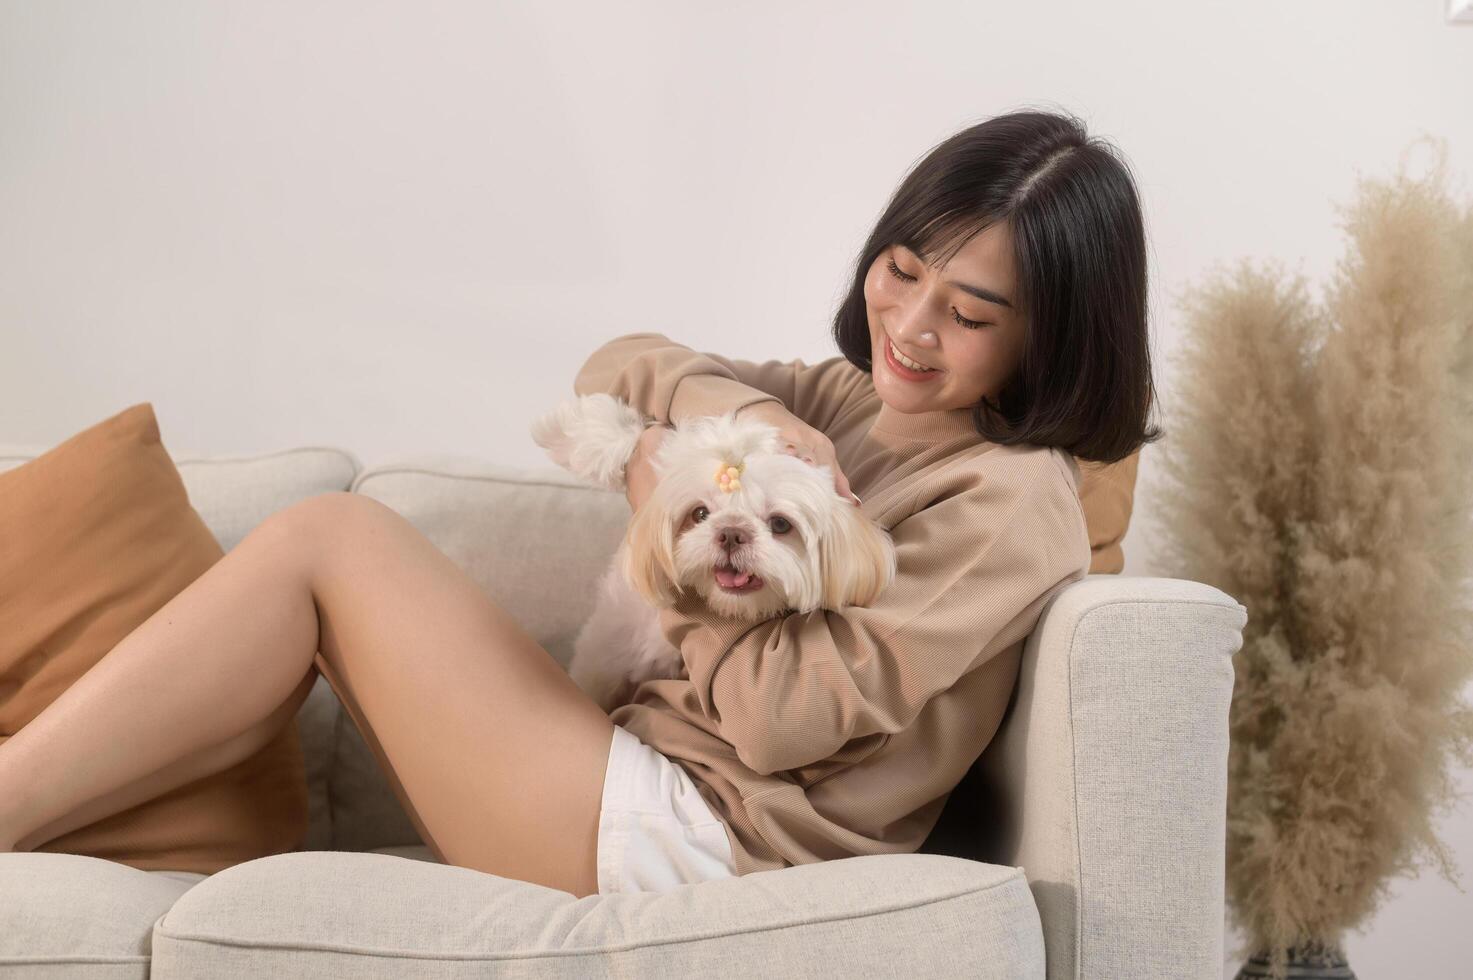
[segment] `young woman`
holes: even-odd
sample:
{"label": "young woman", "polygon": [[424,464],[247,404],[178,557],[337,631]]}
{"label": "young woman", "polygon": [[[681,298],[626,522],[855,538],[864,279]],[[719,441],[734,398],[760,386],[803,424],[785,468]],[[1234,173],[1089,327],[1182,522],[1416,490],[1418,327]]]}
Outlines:
{"label": "young woman", "polygon": [[[900,560],[896,580],[872,605],[738,625],[686,600],[661,613],[661,627],[686,661],[689,676],[641,684],[631,702],[606,715],[501,607],[400,515],[368,496],[321,494],[276,513],[115,647],[0,749],[0,850],[38,850],[49,840],[249,758],[292,720],[320,670],[349,710],[424,840],[441,861],[584,895],[646,889],[850,855],[918,850],[951,790],[993,736],[1010,696],[1023,644],[1048,598],[1089,571],[1119,571],[1096,560],[1124,534],[1137,450],[1161,434],[1145,421],[1153,399],[1147,339],[1145,245],[1139,201],[1126,166],[1072,117],[1019,111],[968,128],[936,147],[902,183],[866,243],[832,330],[840,355],[821,362],[746,362],[694,351],[658,334],[628,334],[600,347],[578,372],[574,391],[616,393],[662,423],[735,409],[771,420],[795,455],[833,467],[836,489],[890,531]],[[648,456],[666,430],[652,426],[628,467],[630,505],[638,509],[653,483]],[[1092,485],[1114,501],[1091,512]]]}

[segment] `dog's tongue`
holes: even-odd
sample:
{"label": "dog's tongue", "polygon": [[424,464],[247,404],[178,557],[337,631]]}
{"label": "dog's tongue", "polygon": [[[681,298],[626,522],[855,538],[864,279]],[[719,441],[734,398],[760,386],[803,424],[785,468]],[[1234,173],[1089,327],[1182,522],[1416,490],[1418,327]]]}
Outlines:
{"label": "dog's tongue", "polygon": [[720,584],[729,588],[740,588],[746,586],[752,577],[750,572],[739,572],[718,566],[715,569],[715,574]]}

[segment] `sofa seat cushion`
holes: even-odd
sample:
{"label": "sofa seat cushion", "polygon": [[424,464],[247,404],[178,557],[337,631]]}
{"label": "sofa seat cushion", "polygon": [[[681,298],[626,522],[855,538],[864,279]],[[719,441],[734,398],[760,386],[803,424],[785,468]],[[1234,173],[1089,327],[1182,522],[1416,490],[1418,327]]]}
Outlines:
{"label": "sofa seat cushion", "polygon": [[377,853],[322,851],[272,855],[221,870],[183,895],[154,927],[154,977],[301,976],[371,978],[504,976],[513,977],[627,976],[672,977],[729,973],[737,963],[745,975],[877,977],[894,976],[1043,977],[1045,960],[1040,920],[1022,870],[939,855],[899,854],[855,857],[691,885],[660,893],[597,895],[579,899],[563,891],[452,866]]}
{"label": "sofa seat cushion", "polygon": [[147,871],[96,857],[69,854],[20,852],[0,854],[0,909],[5,910],[4,928],[0,928],[0,975],[10,980],[77,978],[81,980],[146,980],[150,975],[151,934],[156,921],[205,875],[187,872]]}

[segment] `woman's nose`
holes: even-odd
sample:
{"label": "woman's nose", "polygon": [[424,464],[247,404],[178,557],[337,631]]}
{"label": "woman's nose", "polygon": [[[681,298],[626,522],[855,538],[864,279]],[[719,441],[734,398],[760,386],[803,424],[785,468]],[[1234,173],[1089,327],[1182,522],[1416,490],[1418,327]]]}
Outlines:
{"label": "woman's nose", "polygon": [[904,310],[900,318],[891,325],[892,336],[899,342],[914,350],[930,349],[936,346],[935,329],[928,325],[928,313],[924,300],[914,300]]}

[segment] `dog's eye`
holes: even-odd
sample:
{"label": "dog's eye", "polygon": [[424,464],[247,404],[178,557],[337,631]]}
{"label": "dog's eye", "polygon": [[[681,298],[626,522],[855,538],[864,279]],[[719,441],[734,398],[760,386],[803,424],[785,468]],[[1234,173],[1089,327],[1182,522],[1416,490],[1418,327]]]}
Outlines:
{"label": "dog's eye", "polygon": [[774,534],[785,534],[792,530],[792,524],[781,516],[775,516],[769,521],[769,525]]}
{"label": "dog's eye", "polygon": [[699,505],[691,512],[691,519],[696,523],[702,523],[709,515],[709,510],[703,505]]}

